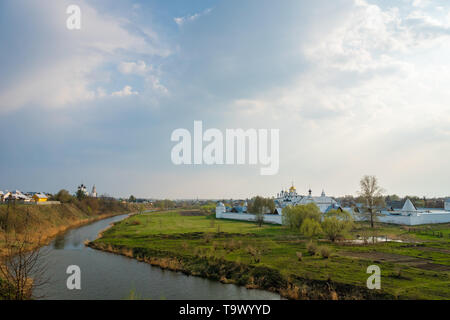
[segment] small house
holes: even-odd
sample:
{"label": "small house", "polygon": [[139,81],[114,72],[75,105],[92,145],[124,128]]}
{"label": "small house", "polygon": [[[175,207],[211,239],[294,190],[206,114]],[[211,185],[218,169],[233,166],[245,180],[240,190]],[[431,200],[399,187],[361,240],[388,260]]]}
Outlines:
{"label": "small house", "polygon": [[33,199],[36,203],[45,202],[49,199],[48,198],[45,194],[39,193],[33,195]]}

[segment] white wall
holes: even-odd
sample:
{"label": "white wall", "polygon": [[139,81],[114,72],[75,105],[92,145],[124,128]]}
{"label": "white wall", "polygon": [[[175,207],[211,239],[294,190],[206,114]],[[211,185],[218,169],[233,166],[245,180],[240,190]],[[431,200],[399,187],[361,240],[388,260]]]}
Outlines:
{"label": "white wall", "polygon": [[[254,214],[234,213],[223,213],[219,215],[221,216],[216,215],[216,218],[229,219],[237,220],[250,221],[255,221],[255,216]],[[278,215],[264,215],[264,221],[265,223],[282,224],[282,216]]]}
{"label": "white wall", "polygon": [[416,216],[390,216],[388,215],[379,217],[379,221],[381,222],[397,224],[412,225],[428,224],[441,223],[445,223],[450,222],[450,213],[446,214],[439,214],[427,213],[429,214],[424,214]]}
{"label": "white wall", "polygon": [[[397,216],[389,215],[379,216],[378,219],[380,222],[396,224],[409,225],[434,224],[435,223],[445,223],[450,222],[450,213],[446,214],[438,214],[428,213],[417,216]],[[248,221],[255,221],[255,214],[234,213],[230,213],[226,213],[216,214],[216,218],[237,220]],[[269,223],[278,224],[282,224],[282,215],[264,215],[264,222]]]}

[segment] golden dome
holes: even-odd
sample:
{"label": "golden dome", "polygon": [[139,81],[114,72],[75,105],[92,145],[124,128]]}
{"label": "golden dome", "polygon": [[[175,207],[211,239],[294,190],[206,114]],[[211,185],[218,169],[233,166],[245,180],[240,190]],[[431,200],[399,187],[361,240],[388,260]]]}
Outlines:
{"label": "golden dome", "polygon": [[296,190],[297,189],[293,186],[291,186],[289,190],[289,192],[295,192]]}

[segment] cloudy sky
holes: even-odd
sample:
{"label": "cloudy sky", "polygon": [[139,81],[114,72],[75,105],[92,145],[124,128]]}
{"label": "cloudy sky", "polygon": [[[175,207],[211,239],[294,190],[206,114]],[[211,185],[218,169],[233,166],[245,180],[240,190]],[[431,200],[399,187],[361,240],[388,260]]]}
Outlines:
{"label": "cloudy sky", "polygon": [[[316,195],[323,189],[330,195],[356,194],[360,177],[366,174],[376,175],[388,194],[428,196],[450,196],[450,4],[445,0],[366,0],[306,1],[236,0],[106,1],[2,0],[0,4],[0,182],[0,189],[55,192],[64,187],[73,192],[78,184],[96,185],[99,192],[117,196],[184,198],[230,198],[273,195],[293,182],[304,195],[310,187]],[[193,120],[202,120],[204,128],[280,128],[280,169],[276,176],[260,176],[258,166],[175,166],[171,161],[171,132],[179,127],[193,130]],[[66,9],[71,3],[81,7],[81,30],[68,30]]]}

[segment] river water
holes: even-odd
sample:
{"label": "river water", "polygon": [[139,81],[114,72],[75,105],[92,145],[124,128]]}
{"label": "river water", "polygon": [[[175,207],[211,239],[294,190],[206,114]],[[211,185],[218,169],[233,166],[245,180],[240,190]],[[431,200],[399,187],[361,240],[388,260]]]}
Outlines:
{"label": "river water", "polygon": [[[93,240],[97,238],[99,232],[106,228],[112,223],[124,219],[128,215],[122,215],[102,220],[71,230],[60,236],[42,250],[46,253],[42,258],[47,266],[47,275],[50,279],[49,283],[34,290],[33,294],[42,299],[62,299],[66,300],[75,299],[126,299],[133,291],[139,298],[156,300],[163,299],[217,299],[221,300],[232,299],[280,299],[279,295],[261,290],[251,290],[238,286],[186,275],[171,271],[164,270],[123,256],[91,249],[83,244],[85,240]],[[76,265],[81,268],[81,290],[69,290],[66,285],[67,279],[70,275],[66,274],[67,266]]]}

